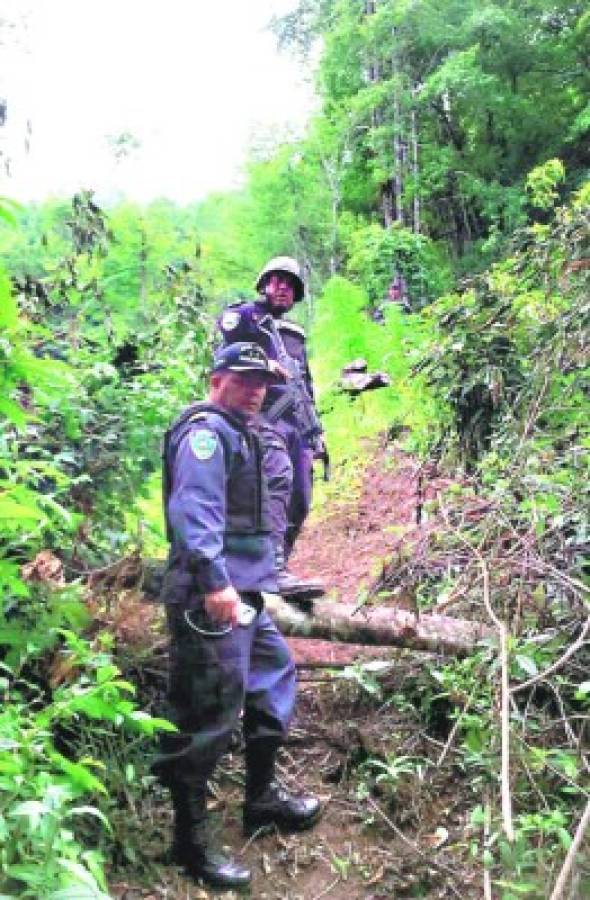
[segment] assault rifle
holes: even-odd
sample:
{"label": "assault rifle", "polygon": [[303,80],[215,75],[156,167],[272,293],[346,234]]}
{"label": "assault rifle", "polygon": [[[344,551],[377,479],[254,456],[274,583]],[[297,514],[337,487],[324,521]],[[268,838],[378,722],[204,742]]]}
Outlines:
{"label": "assault rifle", "polygon": [[304,377],[296,360],[288,354],[281,336],[270,314],[264,322],[272,336],[276,349],[278,362],[288,375],[288,380],[281,395],[263,414],[272,423],[276,422],[286,413],[292,411],[302,435],[309,443],[314,453],[314,457],[322,460],[324,481],[330,481],[330,463],[329,454],[321,436],[323,430],[312,399],[308,392]]}

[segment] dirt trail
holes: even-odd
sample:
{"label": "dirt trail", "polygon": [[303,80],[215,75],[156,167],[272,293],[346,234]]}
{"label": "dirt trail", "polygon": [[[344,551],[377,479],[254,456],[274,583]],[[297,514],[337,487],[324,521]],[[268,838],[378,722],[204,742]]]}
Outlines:
{"label": "dirt trail", "polygon": [[[371,460],[363,474],[359,494],[339,500],[329,515],[312,517],[295,549],[289,566],[294,572],[312,578],[319,578],[324,582],[329,597],[350,602],[361,601],[383,572],[384,567],[404,549],[415,546],[424,540],[427,529],[417,523],[419,507],[435,496],[449,482],[439,477],[420,478],[421,469],[415,458],[404,453],[391,443],[370,448]],[[312,641],[290,638],[289,643],[298,664],[344,663],[383,657],[386,652],[382,648],[337,644],[326,641]],[[410,597],[403,595],[395,600],[398,605],[411,606]]]}
{"label": "dirt trail", "polygon": [[[363,648],[293,639],[289,642],[301,667],[300,690],[296,719],[281,759],[281,775],[289,787],[317,793],[325,803],[324,817],[311,832],[293,836],[270,835],[247,843],[240,833],[243,765],[239,747],[223,762],[210,807],[222,821],[224,838],[234,851],[239,849],[254,873],[251,896],[259,900],[382,900],[395,897],[462,898],[481,897],[481,879],[468,855],[467,797],[470,789],[451,768],[421,770],[424,762],[440,755],[450,727],[445,721],[425,729],[417,714],[421,695],[421,682],[426,656],[385,648]],[[365,471],[359,496],[343,502],[326,518],[311,521],[292,561],[293,571],[315,577],[322,575],[331,594],[351,601],[372,583],[403,542],[418,545],[421,532],[416,524],[417,468],[416,461],[390,446],[380,449]],[[155,862],[169,839],[171,814],[167,796],[152,788],[141,816],[144,849],[153,869],[148,889],[114,876],[110,887],[117,900],[204,900],[221,895],[194,885],[174,868]],[[321,669],[310,671],[304,664],[321,661],[348,662],[373,656],[391,663],[382,695],[393,699],[382,704],[354,680],[335,679]],[[376,781],[379,764],[395,758],[408,760],[406,771],[391,770],[390,777]],[[439,480],[428,485],[427,496],[434,496],[443,483]]]}
{"label": "dirt trail", "polygon": [[329,593],[343,600],[354,601],[364,589],[369,587],[381,571],[381,563],[386,563],[402,544],[417,534],[416,513],[418,501],[418,466],[415,460],[388,443],[384,449],[379,449],[364,471],[359,495],[338,500],[333,511],[326,516],[312,518],[294,552],[290,565],[296,573],[323,578]]}

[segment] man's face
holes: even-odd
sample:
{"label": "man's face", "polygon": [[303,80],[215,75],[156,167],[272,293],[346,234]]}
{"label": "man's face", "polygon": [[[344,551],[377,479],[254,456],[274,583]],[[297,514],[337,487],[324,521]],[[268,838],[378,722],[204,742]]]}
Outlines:
{"label": "man's face", "polygon": [[266,392],[268,381],[265,375],[255,372],[235,372],[227,370],[223,370],[211,374],[211,385],[210,398],[213,403],[222,407],[230,412],[239,413],[249,418],[254,416],[260,411]]}
{"label": "man's face", "polygon": [[294,303],[296,284],[295,280],[291,274],[279,271],[277,272],[271,272],[266,278],[263,289],[267,303],[271,311],[280,315],[290,310]]}

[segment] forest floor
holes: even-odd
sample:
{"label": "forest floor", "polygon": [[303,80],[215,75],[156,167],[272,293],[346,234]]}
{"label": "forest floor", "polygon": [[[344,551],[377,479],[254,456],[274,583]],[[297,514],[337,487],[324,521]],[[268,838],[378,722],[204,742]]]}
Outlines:
{"label": "forest floor", "polygon": [[[223,760],[210,802],[212,816],[222,821],[224,841],[253,869],[251,896],[259,900],[381,900],[406,897],[439,898],[482,896],[482,872],[470,850],[479,837],[470,823],[470,810],[481,801],[477,786],[470,784],[454,761],[449,711],[435,703],[425,709],[423,702],[430,669],[443,663],[441,658],[399,649],[355,647],[300,639],[289,639],[301,676],[296,718],[286,747],[281,752],[280,776],[290,788],[318,794],[324,803],[324,816],[312,831],[286,837],[277,833],[247,841],[241,834],[242,760],[239,746]],[[417,523],[417,507],[449,483],[433,475],[418,494],[420,470],[415,460],[389,444],[371,447],[371,456],[354,495],[337,501],[328,515],[312,517],[291,564],[295,573],[324,578],[329,594],[350,601],[363,598],[391,561],[402,552],[405,559],[424,554],[424,543],[433,521]],[[141,825],[141,854],[147,861],[142,874],[130,867],[113,869],[110,888],[116,900],[205,900],[219,895],[188,880],[175,868],[160,861],[171,830],[171,811],[166,793],[153,786],[136,815]],[[376,658],[384,662],[378,680],[358,661]],[[401,590],[398,600],[407,605],[411,598]],[[156,608],[148,607],[149,615],[157,616]]]}

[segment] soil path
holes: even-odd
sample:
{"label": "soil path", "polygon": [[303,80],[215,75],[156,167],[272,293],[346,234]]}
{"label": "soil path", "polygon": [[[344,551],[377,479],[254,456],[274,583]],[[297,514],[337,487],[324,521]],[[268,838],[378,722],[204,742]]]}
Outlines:
{"label": "soil path", "polygon": [[[446,480],[425,473],[415,459],[390,443],[368,446],[367,451],[370,461],[362,475],[359,493],[337,500],[329,515],[313,515],[296,547],[290,562],[290,569],[297,574],[323,580],[329,599],[340,599],[347,602],[361,602],[383,572],[385,567],[404,550],[409,553],[424,541],[429,527],[424,525],[423,506],[447,484]],[[290,638],[289,643],[297,663],[301,665],[341,664],[383,657],[387,652],[380,648]],[[394,601],[399,605],[411,606],[410,598],[403,594]]]}

